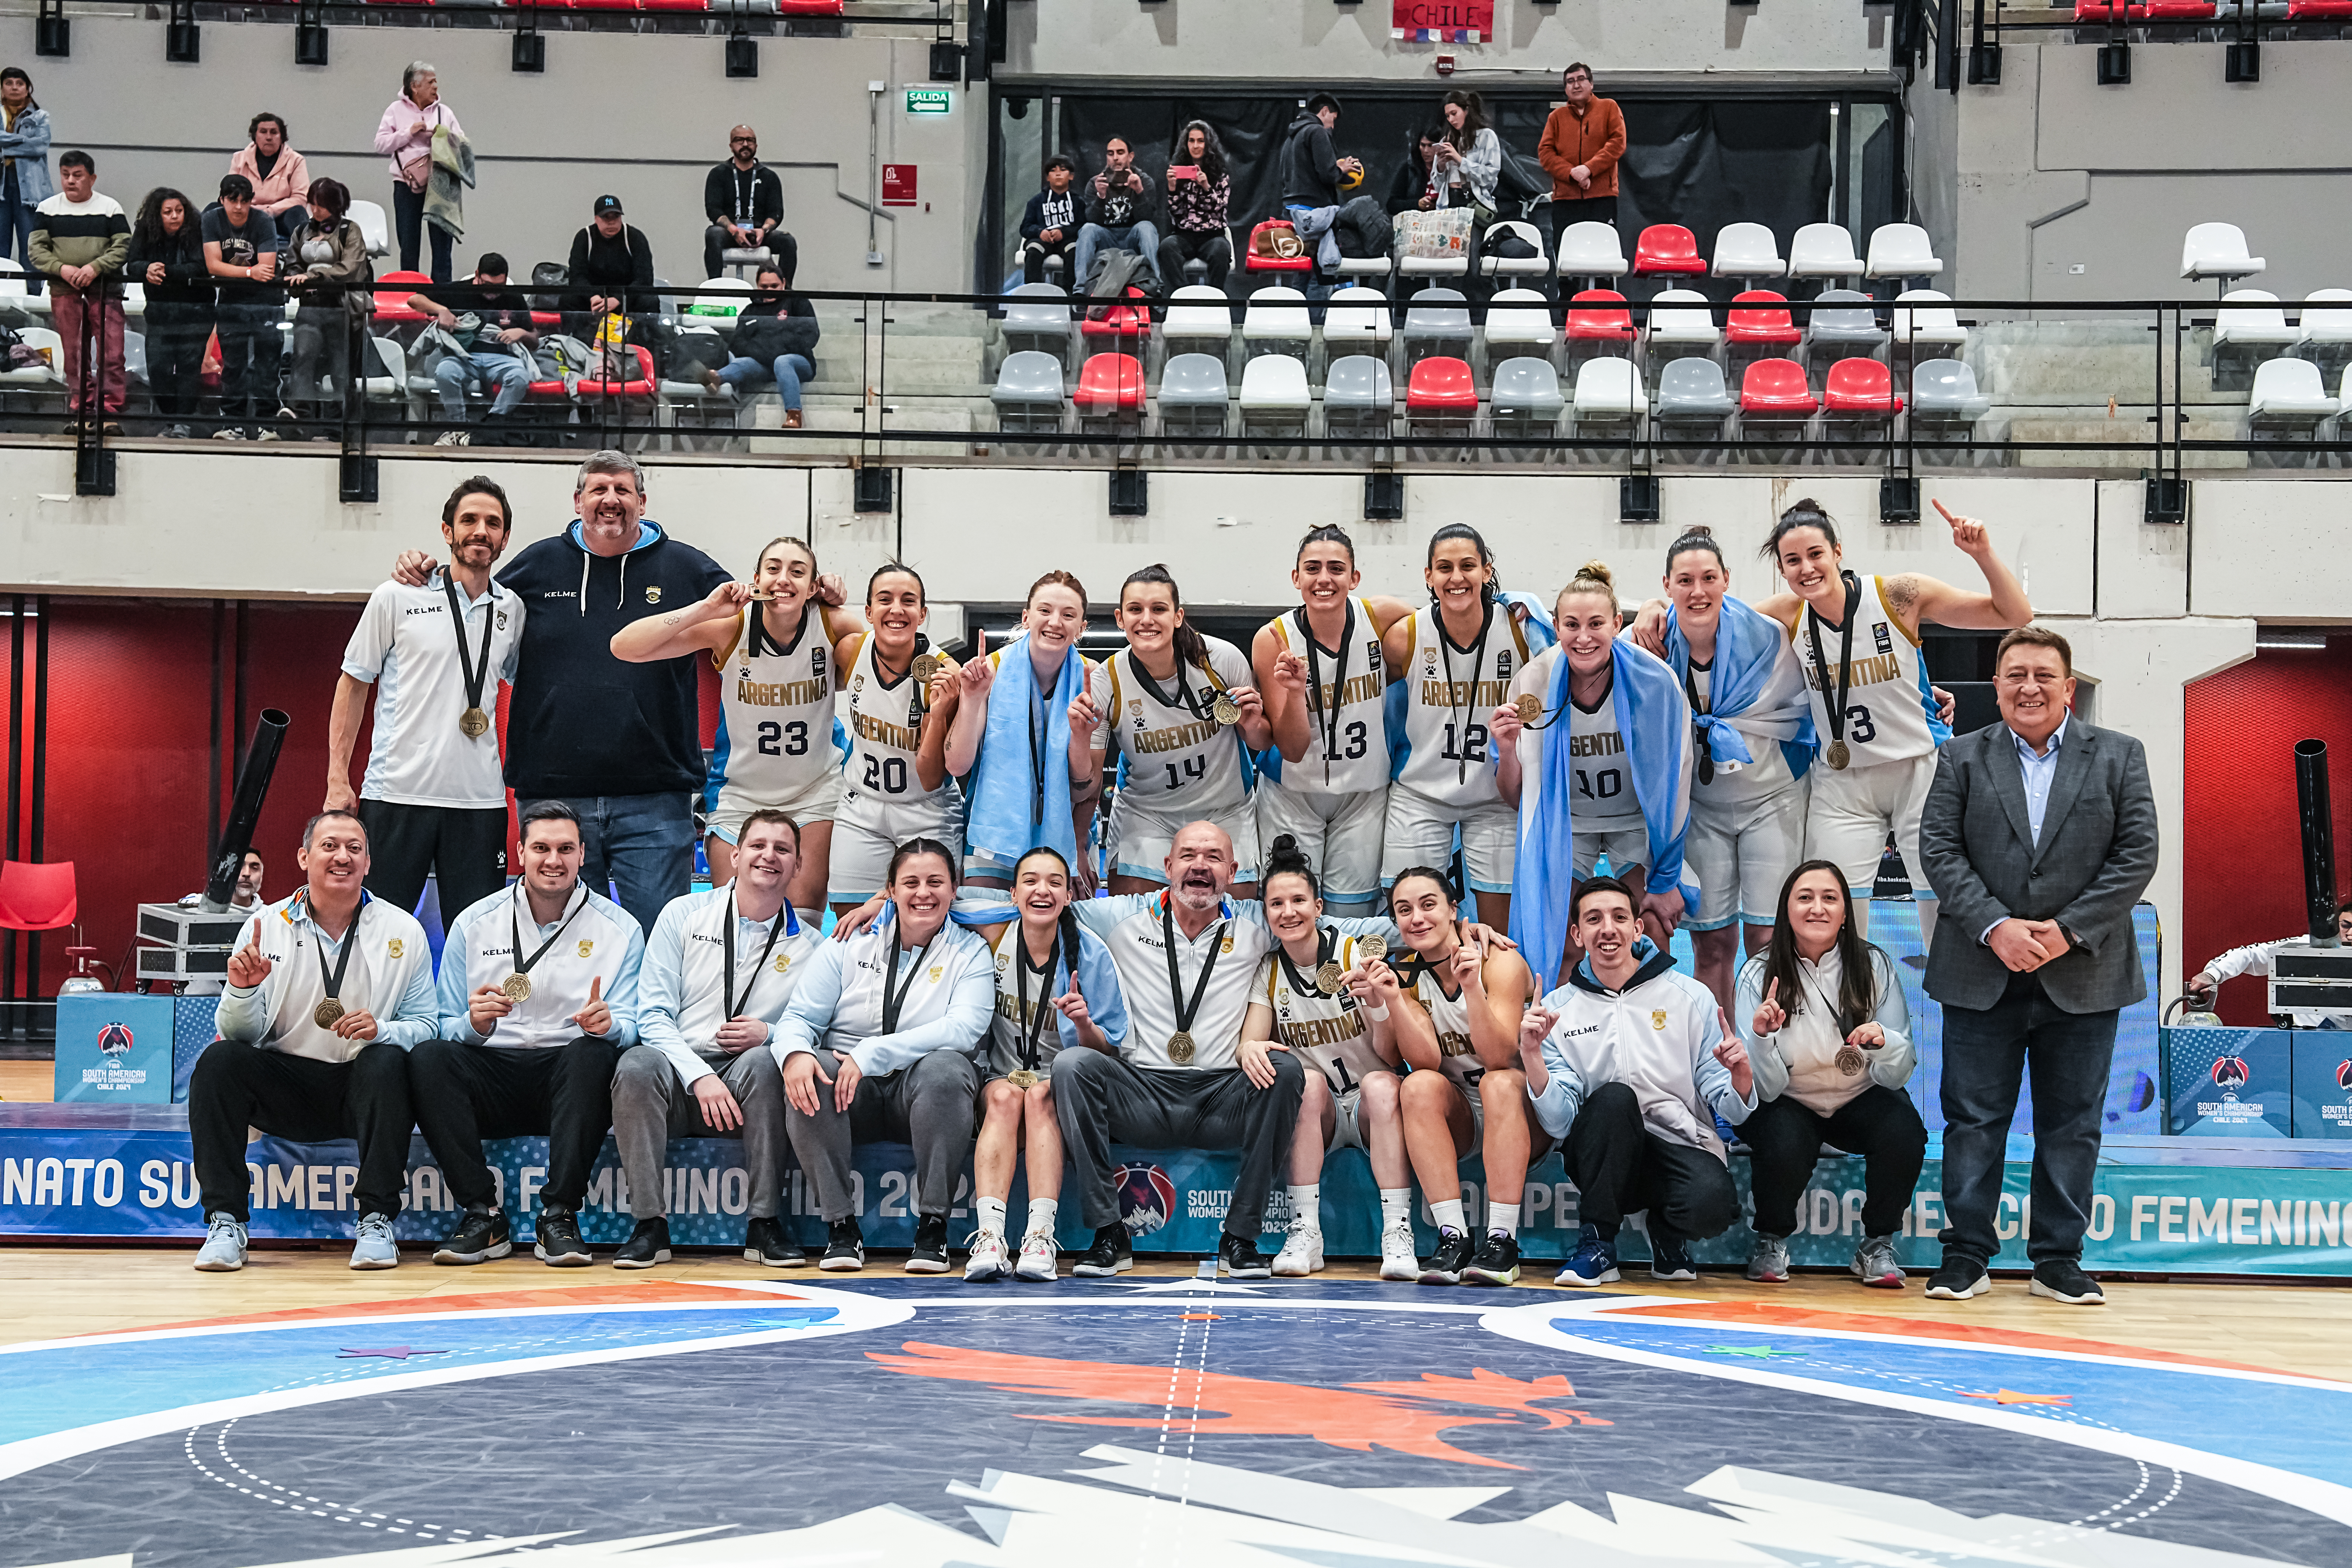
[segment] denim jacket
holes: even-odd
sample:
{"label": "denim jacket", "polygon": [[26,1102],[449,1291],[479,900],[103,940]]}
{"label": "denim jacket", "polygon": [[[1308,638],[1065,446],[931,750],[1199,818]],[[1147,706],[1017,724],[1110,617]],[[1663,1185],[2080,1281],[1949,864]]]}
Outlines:
{"label": "denim jacket", "polygon": [[47,158],[52,138],[47,111],[30,106],[17,115],[14,130],[0,131],[0,156],[12,160],[17,175],[20,205],[28,208],[57,193]]}

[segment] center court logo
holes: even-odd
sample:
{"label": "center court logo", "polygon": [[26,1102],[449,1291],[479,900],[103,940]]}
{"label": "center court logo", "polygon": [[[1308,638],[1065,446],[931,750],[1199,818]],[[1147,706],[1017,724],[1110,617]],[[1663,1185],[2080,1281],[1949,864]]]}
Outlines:
{"label": "center court logo", "polygon": [[1147,1237],[1163,1227],[1173,1213],[1177,1194],[1168,1172],[1154,1163],[1121,1164],[1113,1173],[1121,1221],[1132,1237]]}

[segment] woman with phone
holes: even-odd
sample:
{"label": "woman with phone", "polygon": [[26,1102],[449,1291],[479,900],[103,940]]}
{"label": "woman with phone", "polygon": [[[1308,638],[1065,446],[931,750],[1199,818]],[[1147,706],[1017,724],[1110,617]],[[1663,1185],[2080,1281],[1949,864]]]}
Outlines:
{"label": "woman with phone", "polygon": [[1197,259],[1206,264],[1205,284],[1223,289],[1233,264],[1233,249],[1228,228],[1231,184],[1223,148],[1213,131],[1202,121],[1189,121],[1179,139],[1179,153],[1167,170],[1166,198],[1170,227],[1159,245],[1159,273],[1171,290],[1186,281],[1185,264]]}

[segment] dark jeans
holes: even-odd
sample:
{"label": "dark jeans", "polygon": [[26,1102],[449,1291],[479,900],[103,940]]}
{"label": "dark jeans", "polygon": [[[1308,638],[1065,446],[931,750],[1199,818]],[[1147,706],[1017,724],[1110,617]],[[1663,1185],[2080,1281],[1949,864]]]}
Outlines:
{"label": "dark jeans", "polygon": [[481,1150],[482,1139],[544,1134],[549,1140],[548,1179],[541,1194],[544,1205],[577,1210],[585,1195],[590,1173],[611,1123],[610,1089],[621,1051],[607,1040],[583,1036],[558,1047],[509,1048],[436,1039],[423,1043],[410,1055],[411,1087],[418,1120],[451,1195],[467,1207],[490,1205],[496,1188]]}
{"label": "dark jeans", "polygon": [[[739,248],[726,228],[714,223],[706,229],[703,253],[705,279],[722,277],[722,254],[726,249]],[[797,270],[797,242],[793,235],[779,228],[769,232],[765,245],[788,285],[795,277]]]}
{"label": "dark jeans", "polygon": [[[1076,243],[1075,236],[1066,233],[1062,240],[1049,244],[1042,240],[1025,241],[1022,248],[1021,258],[1024,282],[1038,283],[1045,281],[1045,259],[1051,255],[1064,258],[1066,268],[1073,261]],[[1066,282],[1066,291],[1076,293],[1076,279]]]}
{"label": "dark jeans", "polygon": [[1556,196],[1550,205],[1556,234],[1564,234],[1570,226],[1582,222],[1601,222],[1615,226],[1618,215],[1618,196],[1564,199]]}
{"label": "dark jeans", "polygon": [[1057,1117],[1086,1225],[1098,1230],[1121,1218],[1110,1146],[1113,1139],[1148,1149],[1237,1150],[1242,1155],[1223,1230],[1255,1244],[1262,1233],[1265,1204],[1278,1161],[1286,1161],[1303,1090],[1303,1070],[1293,1052],[1273,1053],[1276,1081],[1259,1090],[1239,1068],[1217,1070],[1140,1069],[1108,1053],[1078,1047],[1060,1052],[1049,1074]]}
{"label": "dark jeans", "polygon": [[145,314],[146,377],[159,415],[172,422],[187,422],[195,413],[202,392],[200,378],[204,351],[214,327],[214,311],[209,305],[149,300]]}
{"label": "dark jeans", "polygon": [[282,302],[254,303],[235,300],[218,305],[216,323],[222,359],[221,419],[224,425],[257,425],[276,416],[280,360]]}
{"label": "dark jeans", "polygon": [[[975,1101],[981,1079],[973,1059],[958,1049],[940,1048],[889,1074],[861,1079],[847,1114],[835,1110],[834,1086],[817,1079],[818,1110],[808,1116],[784,1100],[784,1124],[790,1143],[827,1224],[858,1217],[853,1196],[853,1148],[856,1142],[904,1142],[912,1148],[916,1176],[915,1210],[919,1217],[946,1217],[954,1206],[960,1177],[972,1152],[976,1138]],[[824,1073],[835,1074],[840,1062],[836,1054],[821,1046],[815,1054]]]}
{"label": "dark jeans", "polygon": [[681,791],[641,795],[566,798],[579,818],[583,837],[583,883],[599,892],[613,885],[616,900],[648,932],[668,901],[689,891],[693,864],[694,826],[690,796]]}
{"label": "dark jeans", "polygon": [[393,194],[400,269],[417,270],[420,245],[428,228],[432,259],[430,276],[435,282],[445,283],[451,281],[453,237],[446,231],[425,223],[425,193],[411,192],[404,181],[395,180]]}
{"label": "dark jeans", "polygon": [[249,1219],[249,1178],[245,1158],[248,1126],[297,1143],[354,1139],[359,1150],[359,1176],[354,1196],[358,1214],[401,1215],[412,1120],[407,1054],[387,1042],[366,1045],[347,1063],[333,1063],[259,1047],[248,1043],[216,1039],[200,1057],[191,1076],[187,1113],[194,1161],[205,1213],[225,1212],[244,1223]]}
{"label": "dark jeans", "polygon": [[1232,266],[1232,247],[1227,234],[1222,230],[1204,232],[1171,231],[1161,238],[1158,253],[1159,273],[1169,290],[1191,281],[1184,270],[1186,263],[1196,258],[1206,262],[1205,284],[1223,289]]}
{"label": "dark jeans", "polygon": [[1919,1113],[1906,1094],[1874,1083],[1825,1118],[1788,1095],[1761,1103],[1739,1128],[1752,1152],[1751,1172],[1755,1230],[1763,1235],[1788,1237],[1797,1230],[1796,1206],[1806,1189],[1824,1143],[1865,1158],[1865,1198],[1861,1219],[1866,1237],[1887,1237],[1899,1231],[1924,1163],[1927,1134]]}
{"label": "dark jeans", "polygon": [[24,276],[28,295],[39,295],[47,279],[31,266],[29,255],[30,235],[38,225],[36,203],[12,199],[0,199],[0,258],[15,258],[24,268]]}
{"label": "dark jeans", "polygon": [[2052,1003],[2040,979],[2030,973],[2012,973],[2002,998],[1990,1010],[1944,1006],[1942,1199],[1948,1222],[1939,1237],[1947,1251],[1986,1263],[1998,1252],[1996,1222],[2004,1171],[2006,1137],[2016,1110],[2021,1076],[2031,1067],[2033,1140],[2028,1254],[2032,1261],[2079,1260],[2101,1140],[2101,1116],[2118,1022],[2116,1010],[2071,1015]]}
{"label": "dark jeans", "polygon": [[1614,1237],[1627,1215],[1648,1211],[1653,1233],[1662,1228],[1682,1237],[1706,1238],[1722,1233],[1739,1216],[1736,1193],[1724,1163],[1704,1149],[1671,1142],[1647,1131],[1634,1090],[1624,1083],[1612,1082],[1596,1089],[1578,1111],[1565,1142],[1564,1163],[1580,1194],[1580,1219],[1596,1226],[1604,1238]]}
{"label": "dark jeans", "polygon": [[437,874],[441,921],[445,931],[459,911],[504,888],[508,816],[504,807],[473,809],[416,805],[362,798],[357,806],[370,847],[371,867],[365,881],[368,891],[404,910],[415,910],[429,876]]}

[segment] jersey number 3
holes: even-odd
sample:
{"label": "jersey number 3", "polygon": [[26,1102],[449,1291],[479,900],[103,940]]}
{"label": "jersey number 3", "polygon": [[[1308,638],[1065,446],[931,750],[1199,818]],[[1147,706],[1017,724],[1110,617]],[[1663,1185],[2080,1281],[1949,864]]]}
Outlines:
{"label": "jersey number 3", "polygon": [[802,756],[808,752],[808,726],[804,721],[783,722],[766,721],[758,725],[758,752],[763,755]]}

